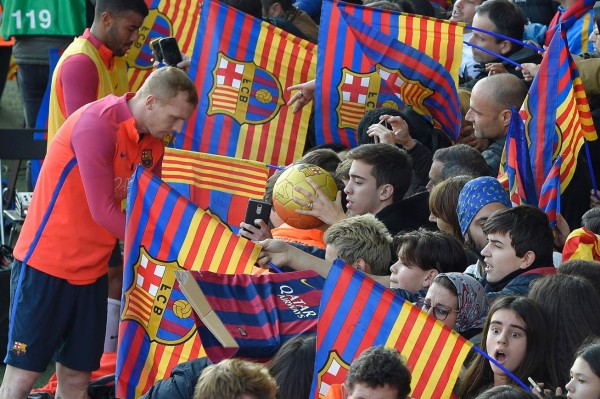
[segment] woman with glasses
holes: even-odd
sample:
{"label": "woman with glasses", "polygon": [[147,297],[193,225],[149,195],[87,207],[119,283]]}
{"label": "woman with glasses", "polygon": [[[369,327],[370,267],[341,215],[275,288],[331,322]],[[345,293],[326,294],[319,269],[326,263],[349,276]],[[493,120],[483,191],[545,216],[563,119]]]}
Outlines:
{"label": "woman with glasses", "polygon": [[481,284],[474,278],[466,274],[452,272],[454,273],[441,273],[436,276],[428,290],[425,298],[421,298],[416,302],[422,310],[435,317],[451,329],[455,330],[466,338],[470,339],[481,333],[489,308],[486,294]]}

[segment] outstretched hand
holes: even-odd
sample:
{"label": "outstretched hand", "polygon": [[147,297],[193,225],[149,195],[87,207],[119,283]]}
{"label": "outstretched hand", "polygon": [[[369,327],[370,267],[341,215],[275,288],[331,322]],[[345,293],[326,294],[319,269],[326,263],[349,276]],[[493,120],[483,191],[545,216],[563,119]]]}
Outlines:
{"label": "outstretched hand", "polygon": [[300,214],[313,216],[318,218],[324,223],[328,225],[332,225],[341,220],[347,218],[347,216],[344,212],[341,203],[341,191],[338,191],[335,200],[331,201],[321,189],[319,185],[314,182],[311,178],[307,178],[307,180],[316,193],[313,194],[299,186],[295,186],[294,189],[307,198],[307,200],[296,197],[292,198],[296,203],[306,208],[310,208],[310,210],[299,209],[295,211]]}
{"label": "outstretched hand", "polygon": [[289,91],[298,90],[290,99],[287,104],[289,106],[295,105],[291,112],[296,113],[302,109],[306,105],[314,99],[314,95],[316,88],[316,80],[312,80],[307,82],[291,86],[286,89]]}

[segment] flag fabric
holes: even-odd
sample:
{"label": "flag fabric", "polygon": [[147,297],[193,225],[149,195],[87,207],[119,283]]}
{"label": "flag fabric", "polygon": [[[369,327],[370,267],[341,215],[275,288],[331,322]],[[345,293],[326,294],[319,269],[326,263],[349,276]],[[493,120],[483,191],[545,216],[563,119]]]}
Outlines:
{"label": "flag fabric", "polygon": [[361,352],[370,347],[381,345],[398,349],[405,358],[408,365],[412,371],[411,398],[450,398],[461,367],[472,345],[470,342],[418,308],[369,278],[363,273],[337,260],[329,273],[323,289],[317,335],[317,350],[311,395],[310,398],[323,398],[331,385],[344,382],[349,365]]}
{"label": "flag fabric", "polygon": [[127,54],[128,74],[130,91],[136,92],[153,69],[154,58],[149,42],[156,38],[172,36],[176,38],[181,52],[188,55],[192,53],[198,30],[201,0],[145,0],[149,10],[149,15],[145,18],[142,26],[139,30],[139,37]]}
{"label": "flag fabric", "polygon": [[244,219],[249,198],[258,199],[263,199],[269,171],[267,165],[259,162],[228,157],[169,148],[166,148],[162,166],[162,179],[202,209],[209,210],[236,231]]}
{"label": "flag fabric", "polygon": [[540,193],[543,185],[552,168],[556,156],[562,155],[562,164],[560,172],[560,185],[562,193],[569,184],[576,168],[578,154],[585,140],[596,140],[597,136],[593,123],[589,106],[578,72],[568,49],[564,30],[559,28],[554,35],[523,105],[521,114],[525,122],[525,130],[527,135],[536,192]]}
{"label": "flag fabric", "polygon": [[315,79],[315,46],[276,27],[217,1],[208,0],[203,3],[198,31],[204,33],[197,36],[192,55],[190,74],[198,89],[200,101],[198,108],[184,127],[184,135],[177,135],[175,142],[176,148],[258,161],[276,165],[286,165],[300,157],[303,151],[311,108],[306,107],[294,115],[285,104],[291,97],[286,87]]}
{"label": "flag fabric", "polygon": [[155,382],[168,376],[172,368],[179,363],[204,355],[190,306],[175,280],[174,270],[201,270],[225,273],[249,273],[257,258],[260,248],[250,241],[236,236],[219,221],[200,209],[155,176],[138,166],[131,183],[127,207],[127,221],[125,239],[125,260],[117,368],[117,398],[136,398],[148,390]]}
{"label": "flag fabric", "polygon": [[532,166],[530,162],[529,149],[527,145],[527,140],[524,129],[524,123],[520,115],[513,106],[511,109],[511,118],[506,138],[504,154],[505,164],[504,169],[507,175],[509,195],[514,206],[525,204],[530,204],[536,206],[538,203],[533,178]]}
{"label": "flag fabric", "polygon": [[[589,36],[592,32],[594,28],[594,14],[593,7],[596,0],[579,0],[574,2],[564,11],[559,10],[555,15],[549,24],[545,34],[545,45],[548,46],[554,36],[558,26],[562,24],[562,29],[567,30],[568,46],[571,53],[575,54],[579,54],[583,52],[590,51],[586,44],[589,40]],[[571,28],[573,32],[569,34]],[[593,47],[592,43],[589,44]]]}
{"label": "flag fabric", "polygon": [[557,213],[560,213],[560,172],[562,161],[562,156],[559,155],[555,161],[546,180],[542,186],[539,198],[539,208],[547,214],[551,226],[553,230],[556,230],[557,218]]}
{"label": "flag fabric", "polygon": [[239,348],[224,348],[201,320],[197,318],[199,334],[208,357],[214,363],[233,356],[267,361],[274,355],[281,345],[298,334],[307,333],[316,333],[319,308],[324,278],[313,271],[300,271],[287,273],[259,275],[227,275],[205,272],[195,272],[193,275],[210,305],[229,333],[238,344]]}
{"label": "flag fabric", "polygon": [[562,262],[565,262],[571,259],[579,259],[591,261],[600,261],[600,237],[596,234],[584,227],[576,229],[571,232],[567,238],[562,253]]}
{"label": "flag fabric", "polygon": [[433,122],[434,126],[445,131],[451,141],[457,142],[461,124],[460,105],[456,86],[449,72],[438,62],[420,51],[362,23],[362,21],[350,15],[345,15],[345,19],[361,51],[376,70],[381,78],[382,84],[387,86],[404,104],[409,105],[418,113]]}
{"label": "flag fabric", "polygon": [[[315,97],[315,121],[317,136],[317,144],[332,142],[340,142],[352,147],[357,146],[356,128],[362,115],[369,110],[382,107],[400,108],[402,102],[383,80],[378,70],[368,59],[348,23],[348,16],[353,17],[365,25],[416,49],[442,65],[450,74],[456,86],[458,85],[458,73],[462,57],[463,37],[463,25],[428,17],[396,13],[384,10],[329,0],[324,0],[320,27],[317,66],[317,83]],[[402,63],[403,59],[397,61]]]}

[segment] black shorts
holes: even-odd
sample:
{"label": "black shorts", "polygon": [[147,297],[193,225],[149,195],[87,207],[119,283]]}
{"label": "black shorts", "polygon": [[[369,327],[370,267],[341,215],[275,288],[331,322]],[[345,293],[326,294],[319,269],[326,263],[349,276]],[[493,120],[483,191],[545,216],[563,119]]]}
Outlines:
{"label": "black shorts", "polygon": [[47,274],[15,260],[13,264],[11,278],[11,296],[9,338],[5,363],[26,370],[37,372],[43,372],[55,354],[56,361],[73,370],[90,372],[98,369],[103,351],[105,333],[108,289],[107,276],[103,276],[90,285],[74,285],[65,280]]}

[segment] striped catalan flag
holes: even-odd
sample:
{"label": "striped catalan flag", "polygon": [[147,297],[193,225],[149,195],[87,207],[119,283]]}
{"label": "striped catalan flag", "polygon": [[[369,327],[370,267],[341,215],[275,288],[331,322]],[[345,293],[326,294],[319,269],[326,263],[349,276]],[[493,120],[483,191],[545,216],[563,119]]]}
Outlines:
{"label": "striped catalan flag", "polygon": [[[503,157],[506,161],[503,167],[508,180],[508,191],[512,202],[514,206],[527,204],[534,205],[538,204],[533,177],[532,167],[524,129],[524,123],[520,115],[514,107],[511,107],[511,117],[507,134]],[[503,174],[502,169],[500,174]]]}
{"label": "striped catalan flag", "polygon": [[286,104],[291,94],[285,90],[288,86],[312,80],[315,76],[316,52],[313,44],[298,38],[271,25],[217,1],[208,0],[203,3],[198,31],[211,33],[198,35],[195,42],[190,74],[198,89],[200,101],[197,111],[189,120],[184,129],[185,134],[177,136],[174,144],[176,148],[258,161],[278,165],[287,165],[302,155],[311,109],[306,107],[294,115]]}
{"label": "striped catalan flag", "polygon": [[571,232],[567,238],[562,253],[562,263],[572,259],[579,259],[591,261],[600,261],[600,236],[584,227],[576,229]]}
{"label": "striped catalan flag", "polygon": [[137,398],[147,391],[155,382],[168,376],[172,368],[179,363],[205,355],[196,329],[191,306],[179,288],[174,271],[182,269],[218,272],[227,274],[250,273],[261,249],[250,241],[236,236],[217,219],[200,209],[179,193],[158,178],[138,167],[133,176],[128,200],[125,245],[125,265],[117,363],[117,398]]}
{"label": "striped catalan flag", "polygon": [[217,155],[174,149],[166,147],[162,170],[162,179],[192,201],[196,205],[205,210],[209,210],[233,228],[237,228],[244,219],[248,199],[263,199],[265,188],[268,177],[268,169],[266,164],[260,162],[240,159]]}
{"label": "striped catalan flag", "polygon": [[559,155],[555,160],[550,172],[542,186],[539,198],[539,208],[547,214],[551,226],[554,231],[557,227],[557,214],[560,213],[560,203],[561,197],[560,190],[560,172],[562,160],[562,156]]}
{"label": "striped catalan flag", "polygon": [[362,53],[377,70],[383,82],[404,104],[409,105],[418,113],[430,121],[439,129],[443,130],[452,142],[457,142],[461,124],[460,106],[456,86],[450,74],[441,64],[422,52],[394,38],[366,25],[360,20],[350,15],[343,15]]}
{"label": "striped catalan flag", "polygon": [[185,54],[191,54],[198,30],[201,0],[145,0],[149,10],[149,15],[145,18],[142,26],[139,30],[140,34],[138,40],[131,48],[127,54],[128,74],[130,91],[137,91],[147,77],[153,71],[153,56],[149,42],[156,38],[172,36],[176,38],[181,52]]}
{"label": "striped catalan flag", "polygon": [[323,289],[319,321],[317,329],[317,351],[311,398],[323,398],[332,384],[339,384],[344,382],[350,363],[369,347],[382,345],[398,349],[405,358],[408,366],[412,371],[411,398],[450,398],[461,367],[472,345],[470,342],[418,308],[369,278],[363,273],[337,259],[330,271]]}
{"label": "striped catalan flag", "polygon": [[527,134],[536,192],[540,192],[557,156],[562,155],[562,164],[560,172],[560,182],[561,194],[566,189],[572,178],[577,165],[577,158],[584,140],[596,140],[597,136],[589,106],[578,71],[568,49],[565,32],[559,26],[549,46],[523,105],[521,114],[525,122],[525,130]]}
{"label": "striped catalan flag", "polygon": [[[346,118],[345,114],[360,115],[372,109],[383,107],[399,108],[402,104],[393,91],[388,89],[388,85],[382,83],[382,78],[376,67],[367,59],[349,26],[346,16],[352,16],[363,24],[414,48],[442,65],[449,73],[457,87],[459,70],[462,57],[463,35],[464,25],[443,20],[408,14],[404,14],[342,2],[324,0],[323,4],[318,46],[317,67],[317,83],[315,97],[315,121],[317,136],[317,144],[332,142],[340,142],[352,147],[357,145],[356,130],[357,118]],[[409,96],[415,93],[404,93]]]}

